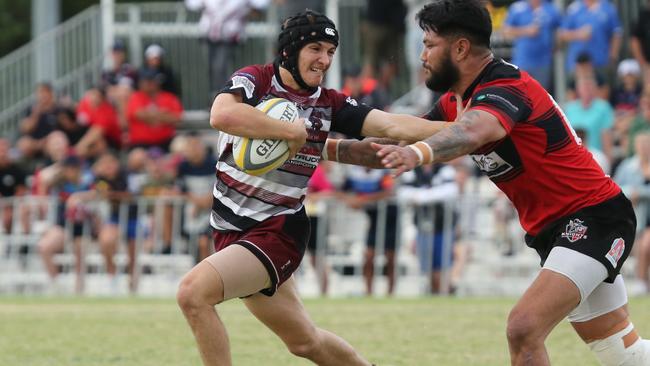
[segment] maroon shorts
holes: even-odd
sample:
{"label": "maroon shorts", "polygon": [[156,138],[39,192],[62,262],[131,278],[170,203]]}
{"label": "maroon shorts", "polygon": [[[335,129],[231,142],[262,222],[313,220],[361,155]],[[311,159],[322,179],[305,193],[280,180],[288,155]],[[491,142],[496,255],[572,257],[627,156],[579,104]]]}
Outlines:
{"label": "maroon shorts", "polygon": [[288,279],[298,267],[304,255],[310,232],[309,220],[303,208],[295,214],[274,216],[260,223],[246,231],[231,231],[225,232],[213,231],[215,252],[233,244],[238,244],[248,249],[259,259],[268,271],[271,281],[271,287],[259,292],[271,297],[280,285]]}

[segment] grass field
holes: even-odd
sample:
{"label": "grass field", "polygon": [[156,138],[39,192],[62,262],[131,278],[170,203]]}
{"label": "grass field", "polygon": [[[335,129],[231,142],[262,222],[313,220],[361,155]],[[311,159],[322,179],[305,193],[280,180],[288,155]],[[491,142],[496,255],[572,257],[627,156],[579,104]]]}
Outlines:
{"label": "grass field", "polygon": [[[173,299],[0,298],[0,366],[81,366],[104,365],[145,366],[152,365],[201,365],[191,333]],[[343,336],[372,361],[381,366],[398,365],[509,365],[504,328],[506,317],[515,299],[482,299],[424,298],[420,299],[324,299],[306,300],[306,306],[318,324]],[[251,316],[239,301],[232,301],[220,306],[220,311],[229,329],[234,365],[277,366],[312,364],[289,355],[281,342]],[[562,323],[547,342],[553,365],[598,365],[567,323]],[[650,298],[631,299],[631,309],[634,322],[646,337],[650,336]]]}

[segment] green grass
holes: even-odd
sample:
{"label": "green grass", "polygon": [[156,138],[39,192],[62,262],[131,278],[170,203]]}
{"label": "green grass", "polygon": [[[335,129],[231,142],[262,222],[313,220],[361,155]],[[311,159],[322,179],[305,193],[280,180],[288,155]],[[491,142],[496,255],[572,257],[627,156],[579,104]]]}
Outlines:
{"label": "green grass", "polygon": [[[201,365],[191,333],[173,299],[152,299],[14,298],[0,298],[0,366],[70,366],[117,365],[125,366],[170,365]],[[515,299],[480,299],[426,298],[421,299],[322,299],[306,300],[306,306],[317,324],[340,334],[370,360],[382,366],[397,365],[509,365],[504,322]],[[273,334],[253,318],[238,300],[218,306],[229,331],[234,365],[262,365],[266,366],[307,365],[311,363],[293,357]],[[562,323],[552,334],[547,343],[553,365],[597,365],[590,353],[567,323]],[[643,335],[650,336],[650,298],[631,299],[632,318]]]}

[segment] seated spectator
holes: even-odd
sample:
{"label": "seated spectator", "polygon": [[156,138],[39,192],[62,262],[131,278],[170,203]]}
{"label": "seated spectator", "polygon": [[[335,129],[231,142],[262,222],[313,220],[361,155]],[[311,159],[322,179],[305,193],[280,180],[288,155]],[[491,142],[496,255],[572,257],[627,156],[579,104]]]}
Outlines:
{"label": "seated spectator", "polygon": [[68,139],[69,143],[73,146],[77,144],[87,132],[89,128],[85,125],[80,123],[79,122],[76,117],[76,114],[73,108],[63,106],[58,109],[57,114],[57,129],[65,134]]}
{"label": "seated spectator", "polygon": [[404,185],[398,189],[398,199],[402,202],[416,206],[415,219],[417,231],[416,247],[419,260],[421,273],[428,275],[430,280],[429,291],[434,294],[447,293],[451,291],[451,287],[444,288],[442,281],[442,273],[452,267],[454,250],[451,245],[455,242],[455,212],[447,212],[450,210],[454,211],[454,206],[450,204],[448,200],[456,200],[459,195],[459,187],[456,181],[456,172],[454,166],[446,164],[434,166],[428,165],[419,167],[403,176]]}
{"label": "seated spectator", "polygon": [[32,189],[32,193],[38,195],[47,195],[59,179],[62,173],[62,163],[68,155],[71,155],[71,149],[66,135],[60,131],[54,131],[45,139],[44,152],[44,160],[35,168]]}
{"label": "seated spectator", "polygon": [[37,85],[35,93],[35,102],[32,106],[28,108],[23,119],[20,124],[20,130],[21,136],[17,143],[17,147],[24,158],[28,159],[41,156],[46,137],[57,128],[57,120],[58,106],[52,86],[48,83],[41,83]]}
{"label": "seated spectator", "polygon": [[175,95],[180,98],[181,94],[181,91],[173,72],[171,68],[166,65],[163,61],[163,57],[165,53],[164,49],[159,45],[154,43],[148,46],[145,51],[145,63],[141,69],[148,69],[153,70],[159,74],[162,80],[161,89]]}
{"label": "seated spectator", "polygon": [[595,80],[598,88],[598,97],[605,100],[609,100],[610,89],[605,76],[601,71],[594,68],[591,57],[588,53],[582,53],[577,57],[576,62],[575,71],[568,78],[567,89],[567,100],[573,100],[577,99],[576,84],[577,79],[591,78]]}
{"label": "seated spectator", "polygon": [[[175,177],[172,172],[167,169],[165,160],[167,157],[160,148],[150,148],[148,152],[148,158],[146,162],[146,170],[147,174],[140,188],[139,196],[146,198],[159,198],[175,196],[173,189]],[[147,214],[151,214],[152,220],[149,227],[149,231],[152,235],[150,242],[145,245],[161,254],[170,254],[172,249],[173,221],[173,206],[164,200],[156,200],[147,206]],[[162,241],[161,246],[157,245]]]}
{"label": "seated spectator", "polygon": [[185,136],[184,150],[183,152],[184,160],[179,164],[176,179],[176,186],[181,195],[185,198],[184,213],[184,231],[192,237],[196,237],[198,245],[198,261],[202,260],[212,253],[212,241],[210,219],[213,197],[213,188],[216,159],[209,152],[202,139],[197,135]]}
{"label": "seated spectator", "polygon": [[[26,174],[19,165],[14,162],[10,155],[11,144],[10,141],[4,138],[0,138],[0,210],[1,224],[0,231],[7,233],[12,232],[14,205],[10,202],[2,199],[21,196],[27,192],[26,185]],[[23,217],[23,232],[28,232],[28,221]]]}
{"label": "seated spectator", "polygon": [[567,104],[565,108],[565,113],[571,125],[575,129],[580,128],[586,130],[588,140],[584,141],[587,148],[591,150],[599,150],[604,152],[607,157],[611,162],[613,158],[613,148],[611,130],[614,123],[614,111],[607,101],[602,99],[597,96],[597,88],[595,80],[591,78],[577,79],[576,88],[578,99]]}
{"label": "seated spectator", "polygon": [[88,223],[86,213],[80,204],[68,205],[68,201],[74,193],[88,191],[91,186],[91,182],[84,180],[83,163],[80,158],[74,155],[68,155],[61,163],[61,172],[51,184],[49,194],[58,197],[56,224],[45,231],[38,243],[39,252],[51,281],[54,289],[58,289],[62,286],[57,282],[58,268],[54,261],[54,256],[64,250],[67,222],[71,222],[73,245],[73,250],[75,257],[75,270],[77,275],[75,283],[75,291],[80,294],[83,290],[83,286],[81,273],[82,269],[81,246],[81,238],[84,233],[84,223]]}
{"label": "seated spectator", "polygon": [[561,13],[554,4],[540,0],[521,0],[513,3],[509,8],[502,32],[508,37],[514,40],[513,47],[512,63],[526,71],[548,91],[551,91],[552,79],[552,67],[555,42],[555,31],[561,22]]}
{"label": "seated spectator", "polygon": [[[97,160],[93,167],[94,172],[96,177],[93,188],[84,199],[100,199],[109,202],[109,215],[107,220],[102,223],[98,236],[101,252],[104,257],[111,284],[115,284],[116,268],[114,261],[114,256],[117,252],[120,239],[123,235],[127,240],[127,253],[128,257],[127,270],[129,277],[129,289],[133,294],[137,289],[137,283],[135,273],[135,267],[136,247],[135,243],[137,226],[137,208],[129,202],[132,194],[128,190],[127,176],[125,171],[121,168],[120,163],[116,156],[106,152]],[[122,211],[123,204],[126,210]]]}
{"label": "seated spectator", "polygon": [[638,63],[632,59],[627,59],[620,62],[617,69],[617,81],[611,93],[610,102],[617,114],[634,114],[639,106],[639,103],[642,91],[641,69]]}
{"label": "seated spectator", "polygon": [[650,292],[650,279],[649,275],[650,259],[650,131],[645,131],[637,134],[634,141],[634,155],[624,160],[620,165],[614,177],[615,181],[619,184],[625,193],[635,205],[639,220],[638,225],[643,231],[638,239],[637,256],[637,278],[641,281],[644,286],[644,292]]}
{"label": "seated spectator", "polygon": [[128,63],[127,58],[126,47],[124,43],[118,40],[113,45],[111,51],[111,67],[103,71],[101,77],[101,86],[106,89],[106,94],[110,102],[115,105],[118,113],[118,121],[124,130],[127,124],[126,115],[126,105],[130,95],[137,86],[137,71],[133,66]]}
{"label": "seated spectator", "polygon": [[160,90],[161,81],[160,76],[155,70],[144,69],[140,75],[139,89],[130,96],[127,108],[127,114],[129,134],[128,140],[130,148],[141,147],[147,148],[154,147],[161,148],[164,152],[169,152],[169,146],[176,132],[176,125],[181,122],[182,107],[179,99],[174,94]]}
{"label": "seated spectator", "polygon": [[118,117],[116,109],[108,100],[104,89],[97,87],[93,87],[87,91],[77,106],[77,119],[79,123],[88,127],[87,131],[75,146],[75,151],[80,155],[86,157],[97,157],[106,152],[107,147],[118,151],[122,145],[122,132],[118,121]]}

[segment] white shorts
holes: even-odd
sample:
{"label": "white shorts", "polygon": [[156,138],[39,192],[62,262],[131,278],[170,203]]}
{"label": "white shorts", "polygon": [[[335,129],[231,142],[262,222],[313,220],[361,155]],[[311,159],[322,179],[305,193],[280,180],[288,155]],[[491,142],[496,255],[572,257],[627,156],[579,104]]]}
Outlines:
{"label": "white shorts", "polygon": [[562,246],[557,246],[552,249],[543,267],[566,276],[574,283],[580,292],[581,298],[579,305],[568,315],[568,320],[572,322],[584,322],[590,320],[619,308],[628,302],[626,291],[622,276],[618,275],[613,283],[602,282],[607,278],[608,274],[606,267],[598,261],[586,255]]}

